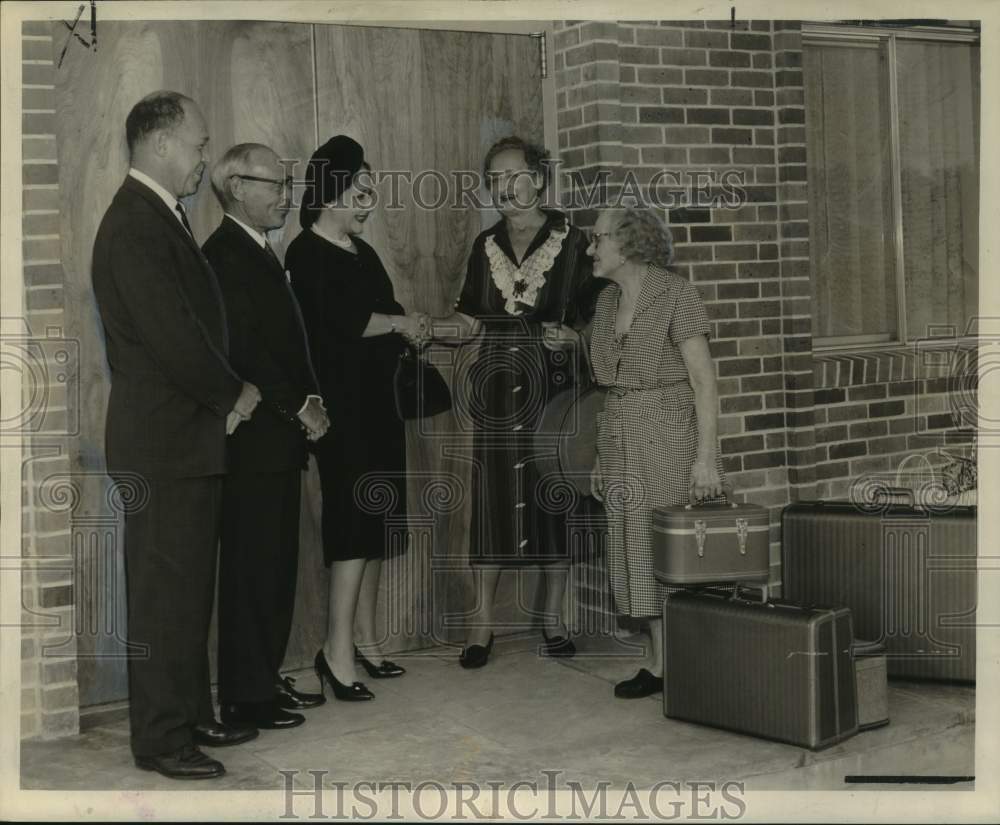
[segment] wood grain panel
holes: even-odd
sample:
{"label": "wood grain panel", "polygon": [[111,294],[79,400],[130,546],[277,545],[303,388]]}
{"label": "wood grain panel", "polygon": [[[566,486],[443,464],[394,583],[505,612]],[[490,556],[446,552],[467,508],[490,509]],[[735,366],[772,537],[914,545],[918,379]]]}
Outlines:
{"label": "wood grain panel", "polygon": [[[316,29],[319,140],[342,132],[360,141],[374,170],[408,173],[411,184],[398,186],[402,209],[388,209],[389,186],[380,187],[381,207],[366,225],[366,237],[378,251],[392,279],[398,300],[408,309],[440,315],[449,313],[464,281],[467,258],[475,235],[496,218],[495,212],[453,207],[453,197],[434,210],[418,206],[411,186],[425,176],[424,202],[438,194],[430,173],[443,174],[452,194],[457,171],[479,171],[487,147],[499,137],[515,133],[540,142],[543,136],[541,85],[536,44],[529,37],[435,31],[327,26]],[[489,506],[489,502],[473,502],[468,492],[472,470],[469,433],[463,433],[452,412],[408,425],[409,500],[419,500],[424,478],[444,478],[457,485],[462,505],[435,516],[431,551],[409,565],[424,568],[407,581],[431,581],[433,639],[390,636],[389,647],[403,650],[436,640],[461,641],[465,632],[454,621],[476,604],[467,568],[468,534],[472,506]],[[515,623],[528,618],[517,606],[517,582],[508,575],[501,585],[498,621]],[[406,603],[413,600],[387,567],[382,597]],[[436,347],[434,358],[447,361],[471,355]],[[525,601],[537,603],[534,587],[529,580]],[[453,370],[445,365],[441,370],[449,377]]]}
{"label": "wood grain panel", "polygon": [[[105,501],[103,433],[109,378],[100,322],[91,288],[90,265],[92,245],[100,221],[129,166],[123,126],[129,109],[143,96],[162,87],[177,90],[194,98],[205,113],[211,137],[210,153],[217,158],[234,142],[257,141],[270,145],[283,157],[298,159],[310,151],[315,133],[311,56],[311,31],[309,25],[242,22],[108,22],[103,26],[100,52],[71,49],[57,75],[57,142],[59,155],[62,251],[66,278],[67,333],[81,341],[81,429],[74,466],[91,475],[82,476],[83,513]],[[86,705],[124,697],[124,661],[87,658],[106,642],[83,633],[79,640],[81,654],[79,673],[82,700]],[[304,613],[324,615],[326,600],[325,571],[315,546],[303,545],[299,602]],[[203,242],[222,218],[207,175],[189,205],[195,237]],[[288,655],[296,664],[315,648],[314,635],[305,623],[297,629]]]}
{"label": "wood grain panel", "polygon": [[[315,146],[314,106],[319,109],[319,140],[341,132],[360,140],[375,170],[436,171],[448,176],[460,169],[478,170],[486,147],[498,137],[516,132],[540,141],[543,133],[540,82],[535,42],[524,36],[248,22],[108,22],[102,30],[101,51],[69,50],[57,80],[62,252],[66,274],[67,333],[81,341],[81,426],[74,466],[93,475],[83,478],[83,501],[99,507],[105,500],[103,429],[109,381],[102,333],[90,285],[90,257],[97,226],[128,168],[123,122],[132,105],[151,90],[171,88],[194,97],[205,113],[211,136],[210,153],[217,158],[234,142],[258,141],[273,147],[284,159],[300,160],[299,175]],[[443,617],[472,607],[467,576],[449,569],[464,566],[468,550],[470,443],[450,412],[427,421],[408,423],[409,500],[423,503],[411,512],[411,551],[386,565],[378,618],[393,650],[414,648],[439,638],[462,639],[462,631],[444,627]],[[382,210],[368,223],[367,236],[382,256],[400,299],[408,309],[443,314],[449,310],[464,280],[465,262],[474,237],[496,213],[445,207],[427,212],[415,208],[408,184],[401,185],[402,210]],[[325,634],[327,577],[320,552],[318,476],[313,462],[303,477],[299,594],[286,668],[308,664]],[[86,634],[79,639],[81,695],[88,704],[124,697],[124,662],[86,658],[104,643]],[[195,236],[204,242],[222,216],[206,177],[188,204]],[[441,505],[431,489],[443,479],[454,488],[458,504]],[[504,584],[505,617],[515,616],[513,582]],[[284,237],[285,245],[299,232],[297,214],[290,214]],[[318,89],[313,88],[312,43],[315,36]]]}

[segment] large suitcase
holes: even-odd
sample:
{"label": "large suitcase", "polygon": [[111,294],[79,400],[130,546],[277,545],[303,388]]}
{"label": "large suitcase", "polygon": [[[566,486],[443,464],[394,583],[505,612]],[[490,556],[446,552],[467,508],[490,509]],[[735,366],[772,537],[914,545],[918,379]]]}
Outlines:
{"label": "large suitcase", "polygon": [[770,560],[769,547],[769,514],[766,508],[751,504],[730,503],[657,507],[652,510],[653,573],[662,583],[682,585],[733,582],[768,582]]}
{"label": "large suitcase", "polygon": [[850,502],[799,502],[785,508],[782,519],[782,595],[792,601],[844,605],[851,609],[857,637],[886,644],[889,676],[975,682],[976,550],[976,508],[958,506],[939,513],[899,503],[864,509]]}
{"label": "large suitcase", "polygon": [[852,632],[850,611],[845,608],[807,608],[781,601],[753,602],[718,592],[681,591],[668,596],[664,605],[664,712],[666,716],[719,727],[815,749],[826,747],[857,733],[858,728],[855,673],[851,652]]}

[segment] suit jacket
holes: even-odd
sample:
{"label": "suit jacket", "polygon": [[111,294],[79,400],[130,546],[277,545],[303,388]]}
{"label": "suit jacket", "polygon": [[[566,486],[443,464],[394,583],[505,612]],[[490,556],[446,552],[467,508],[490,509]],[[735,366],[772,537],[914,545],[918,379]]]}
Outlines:
{"label": "suit jacket", "polygon": [[156,193],[132,177],[127,177],[104,215],[95,240],[92,265],[93,286],[104,328],[112,382],[106,421],[106,454],[109,473],[124,471],[169,478],[213,475],[225,472],[225,420],[242,390],[242,381],[228,364],[225,312],[214,273],[192,237]]}
{"label": "suit jacket", "polygon": [[305,438],[297,414],[309,394],[320,394],[311,365],[300,312],[286,279],[284,269],[241,227],[230,218],[224,219],[202,248],[217,275],[224,296],[230,340],[230,360],[237,372],[260,389],[262,400],[249,421],[243,422],[229,439],[229,469],[234,472],[267,472],[304,468],[307,459]]}

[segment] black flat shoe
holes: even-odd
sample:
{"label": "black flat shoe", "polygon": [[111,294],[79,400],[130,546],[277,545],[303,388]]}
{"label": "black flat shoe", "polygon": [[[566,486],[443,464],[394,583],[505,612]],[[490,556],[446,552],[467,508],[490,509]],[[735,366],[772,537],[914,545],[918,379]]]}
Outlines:
{"label": "black flat shoe", "polygon": [[255,726],[246,724],[231,725],[214,721],[210,723],[197,724],[193,727],[192,736],[195,746],[223,747],[237,745],[256,738],[260,733]]}
{"label": "black flat shoe", "polygon": [[272,700],[267,702],[253,702],[231,703],[222,706],[220,712],[221,717],[224,723],[232,725],[251,725],[257,728],[274,730],[285,729],[299,726],[305,721],[305,717],[300,714],[288,712],[277,706],[277,702]]}
{"label": "black flat shoe", "polygon": [[480,668],[487,664],[494,642],[494,636],[492,632],[487,646],[477,645],[472,645],[463,649],[459,658],[459,662],[462,667],[468,669]]}
{"label": "black flat shoe", "polygon": [[362,682],[356,681],[348,686],[337,680],[329,666],[321,649],[317,652],[314,662],[315,669],[320,681],[321,689],[325,695],[325,683],[329,683],[336,699],[344,701],[361,701],[374,699],[374,695]]}
{"label": "black flat shoe", "polygon": [[306,693],[299,691],[294,688],[295,679],[291,677],[285,677],[276,682],[275,687],[276,699],[280,709],[292,711],[297,711],[316,707],[325,703],[325,697],[321,694]]}
{"label": "black flat shoe", "polygon": [[655,676],[649,671],[642,667],[634,678],[617,683],[614,689],[614,695],[619,698],[629,699],[642,698],[663,691],[663,678]]}
{"label": "black flat shoe", "polygon": [[544,642],[542,649],[542,655],[552,657],[559,657],[568,658],[574,656],[577,651],[574,642],[567,636],[559,636],[549,637],[542,629],[542,634]]}
{"label": "black flat shoe", "polygon": [[133,759],[137,767],[144,770],[157,772],[169,778],[184,780],[217,778],[226,774],[223,764],[209,757],[191,744],[171,753],[145,757],[137,756]]}
{"label": "black flat shoe", "polygon": [[402,675],[406,672],[405,669],[391,661],[383,659],[377,666],[372,662],[362,655],[357,647],[355,647],[355,660],[362,665],[371,678],[377,679],[394,678]]}

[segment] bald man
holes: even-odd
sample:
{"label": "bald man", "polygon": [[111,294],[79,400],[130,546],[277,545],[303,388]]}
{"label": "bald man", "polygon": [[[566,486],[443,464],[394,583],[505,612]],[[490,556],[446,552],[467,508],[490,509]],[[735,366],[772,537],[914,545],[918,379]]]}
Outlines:
{"label": "bald man", "polygon": [[207,644],[214,592],[226,433],[250,417],[261,395],[254,385],[243,380],[230,365],[224,308],[216,277],[194,238],[180,198],[196,193],[206,165],[209,135],[204,117],[193,100],[173,91],[157,91],[140,100],[130,111],[125,126],[131,169],[101,221],[93,249],[92,282],[104,329],[112,382],[106,421],[107,472],[118,482],[141,488],[125,516],[125,566],[127,579],[131,744],[136,766],[176,779],[215,778],[225,773],[222,763],[205,755],[198,746],[234,745],[257,736],[256,727],[227,727],[216,722],[211,699]]}
{"label": "bald man", "polygon": [[219,698],[223,723],[273,729],[296,727],[306,719],[299,711],[322,704],[324,696],[296,691],[291,679],[279,676],[292,623],[297,573],[301,472],[307,464],[306,440],[322,437],[329,424],[310,361],[306,334],[297,302],[266,233],[283,226],[289,205],[290,183],[276,153],[262,144],[248,143],[230,147],[212,170],[211,183],[226,215],[203,247],[218,277],[227,309],[231,361],[237,371],[262,389],[263,400],[252,416],[231,435],[228,442],[229,470],[224,481],[219,594]]}

